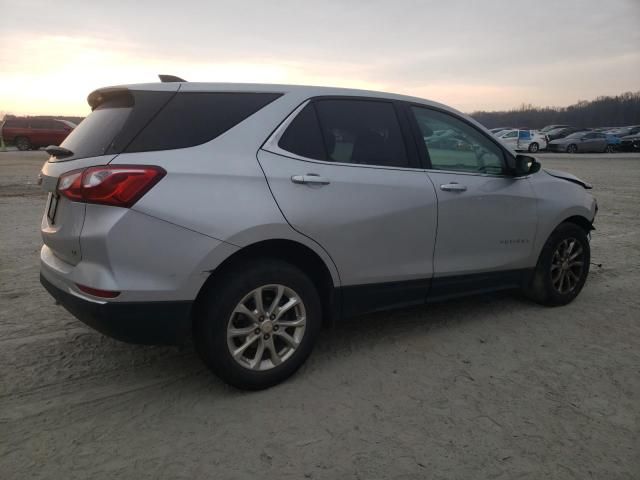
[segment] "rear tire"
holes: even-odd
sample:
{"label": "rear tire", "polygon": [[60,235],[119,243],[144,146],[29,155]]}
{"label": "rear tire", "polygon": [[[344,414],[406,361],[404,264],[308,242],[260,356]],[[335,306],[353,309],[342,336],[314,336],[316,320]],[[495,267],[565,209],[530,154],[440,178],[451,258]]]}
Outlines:
{"label": "rear tire", "polygon": [[209,285],[202,293],[197,307],[194,328],[194,339],[198,353],[210,370],[227,383],[240,389],[257,390],[268,388],[283,381],[296,372],[309,356],[318,337],[322,321],[322,309],[319,295],[313,282],[298,268],[288,263],[273,259],[256,259],[235,266],[228,274]]}
{"label": "rear tire", "polygon": [[566,222],[557,227],[550,236],[542,250],[531,281],[524,289],[525,295],[538,303],[548,306],[555,306],[566,305],[575,299],[582,289],[587,279],[590,263],[590,247],[586,232],[576,224]]}
{"label": "rear tire", "polygon": [[604,153],[612,153],[616,150],[615,149],[614,145],[608,144],[605,149]]}
{"label": "rear tire", "polygon": [[539,148],[539,144],[536,142],[534,142],[529,145],[528,150],[530,153],[534,153],[538,152]]}
{"label": "rear tire", "polygon": [[14,141],[16,147],[21,151],[26,151],[30,149],[31,148],[31,144],[28,138],[24,137],[16,137]]}
{"label": "rear tire", "polygon": [[577,153],[578,150],[577,145],[573,144],[570,144],[567,148],[567,153]]}

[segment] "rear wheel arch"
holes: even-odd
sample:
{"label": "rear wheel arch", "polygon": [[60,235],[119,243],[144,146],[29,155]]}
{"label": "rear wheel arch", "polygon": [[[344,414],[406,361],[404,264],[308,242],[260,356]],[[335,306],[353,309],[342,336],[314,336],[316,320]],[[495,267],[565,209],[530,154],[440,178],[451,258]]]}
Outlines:
{"label": "rear wheel arch", "polygon": [[281,239],[273,239],[258,242],[244,247],[231,255],[212,271],[210,275],[201,288],[194,304],[196,310],[201,303],[200,298],[213,288],[216,282],[222,281],[228,275],[232,275],[233,270],[240,267],[243,263],[265,259],[272,259],[284,261],[297,267],[309,277],[316,287],[322,303],[322,315],[324,324],[330,324],[336,319],[338,312],[337,308],[338,304],[335,298],[335,285],[330,271],[322,258],[310,248],[296,241]]}

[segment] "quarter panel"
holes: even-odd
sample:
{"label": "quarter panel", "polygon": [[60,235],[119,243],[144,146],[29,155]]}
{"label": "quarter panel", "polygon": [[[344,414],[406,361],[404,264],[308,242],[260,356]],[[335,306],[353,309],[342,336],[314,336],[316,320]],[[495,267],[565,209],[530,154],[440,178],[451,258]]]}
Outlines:
{"label": "quarter panel", "polygon": [[211,270],[239,248],[234,246],[156,218],[123,208],[88,204],[85,222],[80,239],[83,250],[83,259],[71,272],[69,281],[107,290],[123,291],[114,301],[148,301],[193,300],[208,277]]}

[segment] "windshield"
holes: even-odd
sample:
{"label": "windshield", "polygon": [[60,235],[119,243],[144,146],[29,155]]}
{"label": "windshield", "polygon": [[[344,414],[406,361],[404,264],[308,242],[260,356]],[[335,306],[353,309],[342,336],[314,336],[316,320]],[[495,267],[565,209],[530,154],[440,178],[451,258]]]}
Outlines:
{"label": "windshield", "polygon": [[577,133],[573,133],[567,136],[566,138],[580,138],[586,134],[586,132],[575,132]]}

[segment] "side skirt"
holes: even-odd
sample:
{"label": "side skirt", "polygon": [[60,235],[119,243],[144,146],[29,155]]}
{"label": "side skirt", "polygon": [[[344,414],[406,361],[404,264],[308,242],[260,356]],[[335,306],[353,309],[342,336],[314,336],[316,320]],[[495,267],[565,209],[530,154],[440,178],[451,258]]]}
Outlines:
{"label": "side skirt", "polygon": [[482,273],[466,275],[461,275],[433,278],[432,285],[427,297],[427,303],[433,303],[459,297],[493,292],[501,290],[515,289],[524,286],[529,282],[534,271],[533,269],[523,269],[519,270],[514,270]]}
{"label": "side skirt", "polygon": [[341,304],[340,313],[340,318],[346,318],[369,313],[437,302],[465,296],[487,293],[502,290],[520,288],[529,282],[533,273],[533,269],[503,271],[405,281],[346,286],[334,290],[334,299]]}

